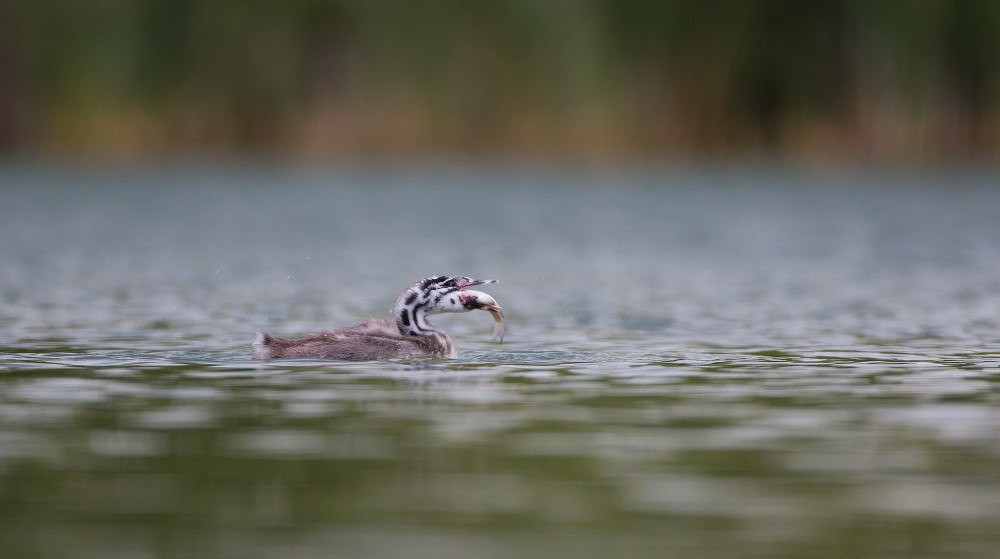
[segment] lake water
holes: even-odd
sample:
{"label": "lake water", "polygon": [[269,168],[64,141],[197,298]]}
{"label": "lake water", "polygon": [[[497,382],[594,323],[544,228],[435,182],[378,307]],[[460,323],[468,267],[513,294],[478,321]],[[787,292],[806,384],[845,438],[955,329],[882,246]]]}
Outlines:
{"label": "lake water", "polygon": [[[310,168],[239,164],[137,168],[49,167],[7,163],[0,172],[0,556],[12,558],[535,557],[1000,557],[1000,175],[988,173],[809,173],[785,169],[593,168],[496,165],[403,164]],[[252,361],[248,358],[255,330],[289,337],[386,314],[400,290],[419,278],[438,274],[496,278],[502,283],[484,288],[504,306],[508,329],[504,344],[491,343],[492,319],[484,312],[439,319],[456,341],[458,359],[384,362]]]}

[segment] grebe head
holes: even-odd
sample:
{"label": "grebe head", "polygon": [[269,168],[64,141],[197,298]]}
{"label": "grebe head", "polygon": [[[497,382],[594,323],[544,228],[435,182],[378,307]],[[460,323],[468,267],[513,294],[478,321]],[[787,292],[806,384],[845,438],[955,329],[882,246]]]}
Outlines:
{"label": "grebe head", "polygon": [[469,287],[486,284],[497,283],[497,280],[489,279],[475,279],[465,276],[436,276],[422,281],[421,284],[426,284],[432,289],[440,289],[449,290],[452,288],[463,290]]}
{"label": "grebe head", "polygon": [[494,298],[483,292],[467,289],[468,287],[498,282],[491,279],[479,280],[464,276],[434,276],[420,281],[410,287],[401,294],[393,310],[398,326],[402,332],[415,335],[432,328],[423,318],[430,314],[467,312],[473,310],[485,310],[491,313],[495,320],[494,339],[503,340],[503,311]]}
{"label": "grebe head", "polygon": [[[494,283],[498,280],[487,279],[479,280],[464,276],[433,276],[420,281],[411,286],[401,294],[399,302],[403,303],[407,306],[428,306],[428,311],[445,297],[473,286]],[[443,308],[434,312],[460,312],[462,311]]]}

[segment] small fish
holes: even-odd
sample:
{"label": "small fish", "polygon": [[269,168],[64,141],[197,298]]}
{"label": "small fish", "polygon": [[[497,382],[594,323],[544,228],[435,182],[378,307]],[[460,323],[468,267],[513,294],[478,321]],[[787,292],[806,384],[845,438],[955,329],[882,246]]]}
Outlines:
{"label": "small fish", "polygon": [[477,309],[486,310],[490,312],[494,319],[494,328],[492,340],[502,343],[505,334],[504,319],[502,309],[493,297],[483,292],[464,288],[460,292],[460,297],[465,307],[470,310]]}
{"label": "small fish", "polygon": [[492,341],[497,341],[502,344],[505,332],[504,325],[504,319],[501,307],[496,307],[498,308],[489,310],[495,321]]}

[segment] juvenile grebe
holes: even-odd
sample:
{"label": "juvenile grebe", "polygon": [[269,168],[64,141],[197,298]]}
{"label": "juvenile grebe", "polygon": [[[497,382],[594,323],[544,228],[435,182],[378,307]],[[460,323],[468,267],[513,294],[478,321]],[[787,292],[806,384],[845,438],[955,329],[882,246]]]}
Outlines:
{"label": "juvenile grebe", "polygon": [[427,320],[427,315],[450,312],[465,312],[478,309],[490,311],[495,321],[493,339],[502,342],[504,331],[502,310],[493,297],[483,292],[466,289],[471,286],[496,283],[496,280],[477,280],[463,276],[434,276],[417,282],[401,293],[393,309],[395,322],[384,319],[368,319],[356,325],[318,333],[301,339],[281,339],[258,331],[253,346],[252,357],[256,359],[287,358],[309,358],[359,361],[392,358],[421,356],[440,357],[455,357],[456,353],[450,338],[444,331]]}

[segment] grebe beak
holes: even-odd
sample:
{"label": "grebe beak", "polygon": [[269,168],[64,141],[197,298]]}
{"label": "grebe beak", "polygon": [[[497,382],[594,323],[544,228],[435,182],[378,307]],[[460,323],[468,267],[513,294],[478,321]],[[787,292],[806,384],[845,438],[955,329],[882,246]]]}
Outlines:
{"label": "grebe beak", "polygon": [[463,290],[468,287],[486,284],[498,283],[498,281],[493,279],[483,279],[479,280],[463,276],[458,280],[459,289]]}

